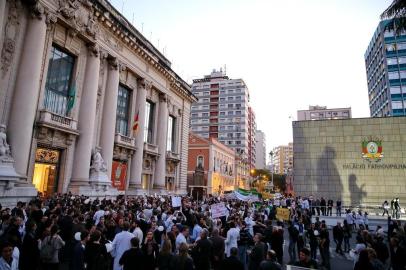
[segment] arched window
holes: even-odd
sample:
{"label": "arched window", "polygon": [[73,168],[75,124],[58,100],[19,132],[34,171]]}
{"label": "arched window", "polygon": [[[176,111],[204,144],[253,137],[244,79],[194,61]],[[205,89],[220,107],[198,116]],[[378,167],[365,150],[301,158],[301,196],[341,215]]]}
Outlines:
{"label": "arched window", "polygon": [[199,167],[203,168],[204,166],[204,157],[202,156],[198,156],[197,159],[197,167]]}

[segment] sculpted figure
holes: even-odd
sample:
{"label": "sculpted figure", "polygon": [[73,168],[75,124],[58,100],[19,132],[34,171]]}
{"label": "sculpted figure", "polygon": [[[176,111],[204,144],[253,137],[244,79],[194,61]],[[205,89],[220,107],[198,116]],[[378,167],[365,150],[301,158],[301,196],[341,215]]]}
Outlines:
{"label": "sculpted figure", "polygon": [[102,157],[99,150],[97,149],[95,149],[92,159],[92,163],[91,168],[92,169],[97,172],[107,172],[107,167],[106,163]]}
{"label": "sculpted figure", "polygon": [[11,156],[10,147],[8,143],[7,144],[6,126],[4,125],[0,125],[0,159],[5,158],[5,157],[10,158]]}

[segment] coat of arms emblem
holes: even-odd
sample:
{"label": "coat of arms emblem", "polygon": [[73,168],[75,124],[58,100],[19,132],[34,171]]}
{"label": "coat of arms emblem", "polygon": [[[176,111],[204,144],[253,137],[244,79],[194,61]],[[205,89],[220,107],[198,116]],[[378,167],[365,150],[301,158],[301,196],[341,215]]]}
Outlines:
{"label": "coat of arms emblem", "polygon": [[372,161],[379,162],[384,156],[382,150],[383,150],[382,145],[382,140],[378,139],[368,138],[370,139],[364,139],[362,142],[362,157],[366,160],[370,162]]}

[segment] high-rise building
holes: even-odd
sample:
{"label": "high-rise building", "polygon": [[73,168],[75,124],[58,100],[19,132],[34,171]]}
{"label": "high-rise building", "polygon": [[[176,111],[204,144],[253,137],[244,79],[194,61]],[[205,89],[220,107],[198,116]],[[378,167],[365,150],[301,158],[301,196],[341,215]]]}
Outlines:
{"label": "high-rise building", "polygon": [[264,132],[260,130],[256,130],[256,157],[255,168],[260,169],[265,169],[266,165],[266,139],[265,134]]}
{"label": "high-rise building", "polygon": [[327,106],[322,106],[316,105],[314,106],[309,106],[309,110],[298,110],[297,113],[297,121],[310,120],[318,120],[339,119],[347,119],[352,117],[351,114],[351,108],[329,108],[328,110]]}
{"label": "high-rise building", "polygon": [[215,138],[225,145],[235,150],[242,160],[247,160],[250,168],[255,167],[255,132],[256,128],[255,115],[249,103],[250,99],[248,88],[242,79],[230,79],[220,68],[220,71],[213,70],[212,74],[204,76],[204,78],[193,80],[192,89],[192,93],[200,100],[193,104],[191,110],[191,130],[196,134],[204,138]]}
{"label": "high-rise building", "polygon": [[[272,150],[273,152],[272,160],[273,172],[276,174],[287,174],[293,167],[293,143],[289,143],[288,145],[281,145],[276,147]],[[272,172],[272,168],[271,166],[271,170]]]}
{"label": "high-rise building", "polygon": [[364,55],[365,61],[367,80],[369,101],[370,113],[371,117],[395,116],[406,115],[406,33],[395,34],[395,31],[386,29],[386,27],[391,20],[380,21],[374,34]]}

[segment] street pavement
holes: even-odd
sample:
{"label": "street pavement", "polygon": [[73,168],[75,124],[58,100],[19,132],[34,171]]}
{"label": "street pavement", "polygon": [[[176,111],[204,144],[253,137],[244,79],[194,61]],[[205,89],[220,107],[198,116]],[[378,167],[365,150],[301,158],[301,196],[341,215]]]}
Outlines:
{"label": "street pavement", "polygon": [[[344,256],[339,254],[335,252],[335,246],[336,248],[334,241],[333,242],[332,230],[328,230],[330,231],[330,260],[331,270],[352,270],[353,268],[354,262],[347,252],[346,254],[345,252]],[[288,241],[289,237],[287,230],[288,229],[285,229],[284,236],[284,256],[283,260],[285,265],[284,266],[286,270],[286,265],[289,261],[288,245],[289,239]],[[355,247],[355,234],[353,234],[353,236],[350,241],[350,247],[353,248]],[[321,258],[318,250],[317,258],[318,262],[321,262]],[[296,268],[292,268],[292,270],[294,269]]]}

